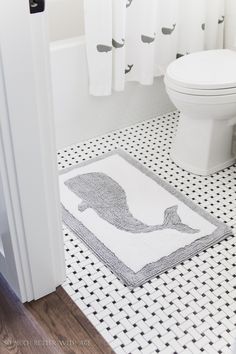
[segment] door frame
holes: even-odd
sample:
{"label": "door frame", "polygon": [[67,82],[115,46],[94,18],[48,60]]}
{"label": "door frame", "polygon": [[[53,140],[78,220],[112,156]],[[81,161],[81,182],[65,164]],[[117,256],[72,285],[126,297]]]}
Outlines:
{"label": "door frame", "polygon": [[0,75],[0,167],[9,227],[9,251],[12,259],[6,259],[6,266],[14,261],[16,267],[12,267],[11,277],[4,275],[22,302],[30,301],[41,297],[55,290],[65,280],[65,262],[61,222],[55,142],[51,92],[48,31],[46,13],[29,14],[29,0],[19,0],[11,1],[5,0],[0,2],[0,67],[2,80]]}

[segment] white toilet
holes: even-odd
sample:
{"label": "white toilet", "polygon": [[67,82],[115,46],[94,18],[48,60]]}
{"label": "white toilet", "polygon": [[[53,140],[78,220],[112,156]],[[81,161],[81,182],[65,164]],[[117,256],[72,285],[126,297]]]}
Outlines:
{"label": "white toilet", "polygon": [[211,50],[191,54],[180,58],[170,64],[165,77],[165,83],[167,92],[170,98],[180,112],[180,119],[175,138],[174,139],[171,152],[171,157],[177,165],[190,172],[199,175],[208,175],[218,171],[229,166],[235,162],[235,158],[232,147],[233,143],[233,133],[236,122],[236,51],[230,50]]}

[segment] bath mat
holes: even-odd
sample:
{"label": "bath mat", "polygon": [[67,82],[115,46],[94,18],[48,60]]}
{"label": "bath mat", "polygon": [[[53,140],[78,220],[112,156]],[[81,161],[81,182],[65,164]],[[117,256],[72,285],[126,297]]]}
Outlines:
{"label": "bath mat", "polygon": [[59,179],[62,207],[63,221],[93,252],[103,263],[113,271],[124,284],[131,288],[137,287],[181,262],[195,255],[232,234],[231,229],[195,204],[184,196],[174,188],[150,171],[125,152],[120,150],[115,150],[97,158],[87,161],[69,169],[61,171]]}

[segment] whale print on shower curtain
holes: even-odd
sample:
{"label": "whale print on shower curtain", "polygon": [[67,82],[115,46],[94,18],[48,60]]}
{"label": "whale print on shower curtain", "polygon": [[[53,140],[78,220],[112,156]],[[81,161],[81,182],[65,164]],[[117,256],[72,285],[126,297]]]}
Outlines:
{"label": "whale print on shower curtain", "polygon": [[164,74],[167,66],[170,62],[181,56],[197,51],[208,49],[222,48],[223,44],[225,0],[95,0],[84,0],[85,18],[85,28],[90,87],[90,93],[97,96],[110,95],[112,90],[119,91],[124,90],[126,81],[136,81],[144,85],[151,85],[155,77]]}

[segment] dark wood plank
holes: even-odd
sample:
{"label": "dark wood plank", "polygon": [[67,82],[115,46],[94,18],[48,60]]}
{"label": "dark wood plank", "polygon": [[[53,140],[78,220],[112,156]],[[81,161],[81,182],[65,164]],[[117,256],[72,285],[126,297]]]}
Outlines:
{"label": "dark wood plank", "polygon": [[[42,341],[49,338],[45,331],[40,327],[29,312],[10,289],[0,273],[0,353],[8,354],[30,354],[34,353],[41,354],[45,354],[45,348],[37,344],[42,342]],[[47,354],[56,353],[62,353],[59,347],[52,346],[47,348]]]}
{"label": "dark wood plank", "polygon": [[93,339],[85,330],[77,319],[66,305],[55,292],[43,298],[25,305],[27,308],[33,315],[37,322],[41,324],[47,333],[48,331],[56,342],[61,344],[64,353],[73,354],[71,353],[88,354],[102,354],[102,352],[93,340]]}
{"label": "dark wood plank", "polygon": [[23,305],[11,290],[2,276],[0,274],[0,354],[49,354],[54,353],[63,354],[112,354],[114,353],[110,347],[98,332],[63,289],[60,286],[57,291],[41,299]]}
{"label": "dark wood plank", "polygon": [[115,354],[115,353],[111,348],[109,345],[87,318],[79,308],[64,290],[62,287],[58,287],[56,293],[71,311],[74,315],[79,323],[82,325],[85,330],[90,336],[94,341],[103,353],[110,354]]}

